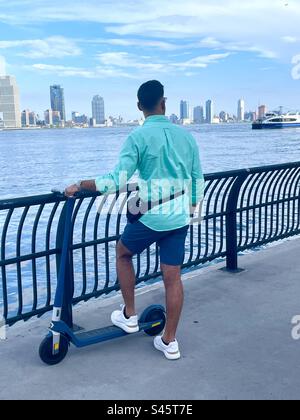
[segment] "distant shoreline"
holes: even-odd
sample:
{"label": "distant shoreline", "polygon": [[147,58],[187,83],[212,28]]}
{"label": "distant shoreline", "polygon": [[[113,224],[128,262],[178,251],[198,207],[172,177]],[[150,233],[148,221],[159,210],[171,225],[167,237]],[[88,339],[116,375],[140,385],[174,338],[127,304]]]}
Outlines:
{"label": "distant shoreline", "polygon": [[[116,126],[111,126],[89,127],[81,127],[77,126],[73,127],[36,127],[8,128],[0,128],[0,131],[8,132],[13,131],[26,131],[49,130],[72,130],[95,129],[110,129],[114,128],[118,129],[122,128],[139,127],[139,124],[122,124],[124,125]],[[193,124],[181,125],[179,126],[186,127],[191,127],[212,126],[242,126],[249,125],[252,123],[250,122],[241,122],[237,123],[231,122],[230,123],[226,123],[204,124]]]}

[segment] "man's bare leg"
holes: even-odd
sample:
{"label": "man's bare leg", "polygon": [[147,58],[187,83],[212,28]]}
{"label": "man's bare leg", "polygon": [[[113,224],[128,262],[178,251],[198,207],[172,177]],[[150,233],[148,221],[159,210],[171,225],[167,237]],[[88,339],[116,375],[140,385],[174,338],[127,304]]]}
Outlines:
{"label": "man's bare leg", "polygon": [[176,333],[178,326],[183,306],[184,298],[184,293],[183,286],[181,278],[181,266],[170,266],[162,264],[161,266],[163,274],[166,293],[167,319],[166,327],[164,332],[163,341],[167,344],[173,342],[176,338]]}
{"label": "man's bare leg", "polygon": [[126,308],[126,316],[129,317],[136,315],[135,306],[135,290],[136,278],[133,263],[132,261],[133,255],[123,244],[120,240],[117,246],[117,272],[120,285]]}

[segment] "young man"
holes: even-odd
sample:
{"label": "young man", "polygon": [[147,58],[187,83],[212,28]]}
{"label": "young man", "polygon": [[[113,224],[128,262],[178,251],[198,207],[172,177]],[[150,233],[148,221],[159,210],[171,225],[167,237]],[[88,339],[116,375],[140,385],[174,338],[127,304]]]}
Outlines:
{"label": "young man", "polygon": [[199,151],[195,140],[189,132],[171,123],[166,117],[166,102],[163,85],[157,81],[149,81],[141,86],[138,92],[138,109],[144,113],[145,119],[144,125],[133,132],[127,140],[121,153],[119,163],[112,173],[91,181],[82,181],[66,189],[66,195],[71,196],[83,189],[109,194],[123,188],[136,171],[139,171],[140,199],[146,203],[157,203],[137,221],[128,224],[117,246],[117,272],[125,304],[121,310],[112,313],[112,323],[130,334],[139,331],[138,318],[135,308],[135,285],[136,279],[132,260],[133,256],[142,252],[154,243],[158,243],[160,250],[160,258],[166,292],[167,322],[163,336],[155,338],[154,345],[157,350],[162,351],[169,360],[180,359],[180,351],[176,337],[176,333],[182,311],[184,296],[180,270],[184,260],[186,238],[191,215],[203,197],[204,183],[199,156]]}

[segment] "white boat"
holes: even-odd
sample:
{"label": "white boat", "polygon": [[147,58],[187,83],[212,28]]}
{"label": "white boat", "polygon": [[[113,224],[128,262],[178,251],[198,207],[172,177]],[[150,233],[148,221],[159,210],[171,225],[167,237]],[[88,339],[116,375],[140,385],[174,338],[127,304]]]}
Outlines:
{"label": "white boat", "polygon": [[278,129],[291,128],[300,127],[300,112],[290,112],[288,113],[283,115],[279,115],[274,113],[270,114],[267,114],[265,119],[256,121],[252,124],[252,128],[255,129]]}

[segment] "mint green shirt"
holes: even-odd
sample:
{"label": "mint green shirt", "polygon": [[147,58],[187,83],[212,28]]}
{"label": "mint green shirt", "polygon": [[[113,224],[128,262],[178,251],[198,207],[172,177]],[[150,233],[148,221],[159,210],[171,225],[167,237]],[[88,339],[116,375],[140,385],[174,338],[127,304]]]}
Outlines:
{"label": "mint green shirt", "polygon": [[140,190],[140,198],[146,202],[150,201],[154,202],[184,190],[185,194],[173,200],[157,206],[144,215],[139,221],[154,231],[169,231],[184,227],[190,223],[190,205],[196,206],[202,199],[204,194],[204,180],[200,162],[198,146],[193,136],[186,130],[171,123],[165,116],[152,116],[147,118],[143,126],[135,130],[130,134],[121,151],[119,162],[113,172],[96,179],[97,190],[104,194],[111,194],[125,187],[137,170],[138,174],[138,182]]}

